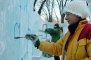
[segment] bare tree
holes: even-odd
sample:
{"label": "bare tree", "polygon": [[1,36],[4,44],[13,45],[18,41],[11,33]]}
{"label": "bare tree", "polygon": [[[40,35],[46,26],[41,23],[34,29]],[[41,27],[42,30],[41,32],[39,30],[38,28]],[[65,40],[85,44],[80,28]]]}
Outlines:
{"label": "bare tree", "polygon": [[35,11],[35,5],[37,1],[38,0],[35,0],[34,3],[33,7],[33,11]]}
{"label": "bare tree", "polygon": [[[61,23],[64,23],[64,19],[65,15],[63,14],[62,14],[64,6],[66,5],[67,1],[70,1],[68,0],[40,0],[40,3],[41,1],[40,5],[41,4],[38,11],[39,16],[40,15],[44,15],[48,18],[47,19],[46,21],[51,22],[53,22],[53,15],[54,13],[57,20],[58,20],[58,18],[55,8],[55,6],[57,6],[60,12],[61,19]],[[35,0],[34,3],[33,11],[34,10],[35,12],[34,8],[37,1],[39,1],[39,0]],[[69,0],[71,1],[73,0]],[[57,2],[54,2],[55,1]],[[56,4],[58,5],[55,5]]]}

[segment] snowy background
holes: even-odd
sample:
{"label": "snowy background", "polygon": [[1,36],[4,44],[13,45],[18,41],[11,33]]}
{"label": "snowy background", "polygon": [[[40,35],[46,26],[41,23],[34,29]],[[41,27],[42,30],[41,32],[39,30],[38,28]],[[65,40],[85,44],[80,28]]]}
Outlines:
{"label": "snowy background", "polygon": [[[39,36],[40,40],[42,40],[42,39],[47,37],[44,36],[47,36],[43,33],[38,31],[46,28],[46,24],[45,26],[46,22],[42,22],[39,15],[38,16],[37,12],[33,12],[33,4],[34,0],[0,0],[0,60],[53,60],[53,56],[52,58],[46,58],[42,56],[42,52],[37,49],[33,46],[32,42],[27,40],[24,38],[18,39],[14,39],[14,37],[17,37],[22,36],[20,37],[26,36],[24,35],[28,33],[33,34],[35,34]],[[59,25],[64,27],[64,34],[67,30],[66,29],[67,23],[63,24],[61,24]],[[53,24],[49,23],[47,23],[47,24],[51,24],[47,27],[53,27]],[[48,39],[51,39],[49,35]],[[43,35],[43,37],[40,36]]]}

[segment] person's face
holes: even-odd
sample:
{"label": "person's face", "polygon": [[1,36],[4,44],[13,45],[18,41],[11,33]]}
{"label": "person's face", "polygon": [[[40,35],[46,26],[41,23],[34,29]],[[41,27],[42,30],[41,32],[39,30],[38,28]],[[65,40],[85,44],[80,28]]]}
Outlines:
{"label": "person's face", "polygon": [[54,26],[55,29],[57,26]]}
{"label": "person's face", "polygon": [[61,35],[63,33],[61,29],[60,32]]}
{"label": "person's face", "polygon": [[75,15],[68,12],[66,14],[65,20],[67,20],[68,24],[72,24],[78,22],[79,19],[78,16]]}

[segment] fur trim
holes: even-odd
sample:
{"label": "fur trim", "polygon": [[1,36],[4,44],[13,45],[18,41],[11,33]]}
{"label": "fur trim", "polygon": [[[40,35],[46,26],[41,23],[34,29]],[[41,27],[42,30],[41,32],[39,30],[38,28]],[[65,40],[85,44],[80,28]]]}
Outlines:
{"label": "fur trim", "polygon": [[82,18],[86,18],[90,16],[90,12],[86,4],[86,1],[73,1],[69,3],[64,7],[63,13],[69,12],[78,16]]}

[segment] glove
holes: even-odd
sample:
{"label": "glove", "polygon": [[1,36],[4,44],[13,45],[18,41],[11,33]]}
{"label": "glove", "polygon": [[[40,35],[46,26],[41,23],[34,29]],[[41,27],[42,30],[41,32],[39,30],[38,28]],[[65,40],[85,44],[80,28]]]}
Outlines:
{"label": "glove", "polygon": [[32,40],[34,42],[39,39],[38,38],[35,34],[26,34],[25,37],[27,40]]}
{"label": "glove", "polygon": [[38,48],[40,44],[40,42],[38,36],[37,36],[34,34],[26,34],[25,37],[27,40],[31,40],[33,42],[34,46]]}

